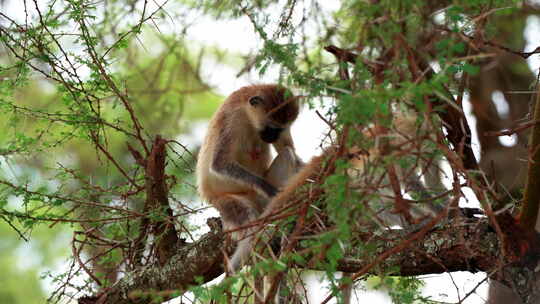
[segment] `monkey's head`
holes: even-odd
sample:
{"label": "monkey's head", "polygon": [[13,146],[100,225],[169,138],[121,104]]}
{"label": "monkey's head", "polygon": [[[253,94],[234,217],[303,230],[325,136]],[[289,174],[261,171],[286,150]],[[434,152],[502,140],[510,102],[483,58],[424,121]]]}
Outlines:
{"label": "monkey's head", "polygon": [[282,87],[275,85],[261,85],[259,86],[253,86],[254,90],[249,94],[245,105],[247,114],[252,124],[258,132],[261,139],[268,144],[277,141],[282,132],[292,124],[297,117],[299,112],[298,97],[293,96],[290,91]]}

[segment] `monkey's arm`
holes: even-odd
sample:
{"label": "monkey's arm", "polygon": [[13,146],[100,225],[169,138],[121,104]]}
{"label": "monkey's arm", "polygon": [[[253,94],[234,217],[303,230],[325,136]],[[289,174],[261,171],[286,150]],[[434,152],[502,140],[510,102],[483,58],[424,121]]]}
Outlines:
{"label": "monkey's arm", "polygon": [[278,154],[271,164],[264,176],[266,180],[276,187],[281,188],[286,185],[290,177],[300,170],[301,166],[298,166],[297,157],[292,148],[286,147],[282,152]]}
{"label": "monkey's arm", "polygon": [[[295,193],[298,187],[304,184],[306,179],[312,175],[321,165],[323,157],[321,156],[313,158],[308,164],[300,169],[300,171],[296,172],[299,168],[295,167],[295,156],[294,152],[291,148],[287,148],[275,158],[265,177],[270,181],[280,187],[285,186],[283,190],[278,193],[269,203],[262,213],[261,218],[265,217],[272,214],[291,199]],[[235,251],[231,259],[230,268],[232,272],[239,270],[248,258],[252,250],[254,241],[253,234],[239,242]]]}
{"label": "monkey's arm", "polygon": [[278,154],[288,153],[287,148],[291,150],[294,155],[295,159],[295,165],[297,169],[298,169],[304,166],[305,164],[296,153],[295,150],[294,144],[289,127],[287,129],[283,131],[279,138],[276,142],[272,144]]}
{"label": "monkey's arm", "polygon": [[217,148],[213,155],[211,165],[211,170],[218,175],[227,178],[231,179],[239,183],[249,186],[262,195],[268,197],[274,197],[277,192],[276,188],[261,177],[254,174],[239,164],[233,157],[234,151],[231,150],[231,146],[239,146],[241,144],[231,143],[229,136],[223,134],[218,139]]}
{"label": "monkey's arm", "polygon": [[289,127],[281,133],[278,140],[272,144],[278,154],[282,153],[287,147],[291,148],[294,152],[294,148],[295,149]]}

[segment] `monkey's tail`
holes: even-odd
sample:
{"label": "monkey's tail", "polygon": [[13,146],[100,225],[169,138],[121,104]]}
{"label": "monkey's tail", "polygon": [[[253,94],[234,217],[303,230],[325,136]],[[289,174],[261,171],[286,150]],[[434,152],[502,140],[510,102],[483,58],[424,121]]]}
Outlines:
{"label": "monkey's tail", "polygon": [[270,202],[262,214],[260,218],[264,218],[270,215],[280,208],[290,200],[296,192],[298,188],[304,184],[309,177],[313,175],[316,171],[320,169],[324,158],[323,156],[317,156],[312,158],[310,162],[302,167],[298,172],[288,179],[285,186]]}

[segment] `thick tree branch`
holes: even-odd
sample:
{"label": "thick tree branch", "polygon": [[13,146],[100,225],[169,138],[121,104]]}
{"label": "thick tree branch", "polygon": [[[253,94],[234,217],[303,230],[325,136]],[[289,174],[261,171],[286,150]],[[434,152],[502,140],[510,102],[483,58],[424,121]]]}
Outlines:
{"label": "thick tree branch", "polygon": [[203,236],[196,242],[184,245],[162,266],[156,265],[141,267],[135,271],[128,273],[115,284],[96,296],[80,298],[79,303],[91,304],[100,303],[130,304],[151,303],[153,296],[161,296],[160,292],[174,290],[180,292],[185,291],[188,287],[210,281],[223,273],[223,255],[221,249],[224,243],[224,237],[217,219],[210,219],[208,222],[212,230]]}
{"label": "thick tree branch", "polygon": [[166,147],[167,141],[158,134],[155,138],[150,154],[146,162],[146,189],[147,197],[145,207],[153,209],[161,210],[165,219],[154,224],[154,235],[157,239],[156,246],[158,260],[161,265],[165,264],[174,253],[173,251],[178,241],[177,234],[173,224],[169,219],[173,219],[173,212],[169,204],[168,195],[168,190],[165,173],[166,159]]}
{"label": "thick tree branch", "polygon": [[[540,204],[540,125],[535,124],[530,135],[528,170],[527,179],[523,201],[523,206],[520,218],[520,223],[523,228],[529,231],[534,231],[537,220]],[[537,92],[534,114],[534,121],[538,121],[540,118],[540,87],[539,85]]]}
{"label": "thick tree branch", "polygon": [[[498,265],[500,251],[497,236],[489,226],[487,219],[468,219],[460,225],[451,224],[435,228],[420,241],[411,244],[405,249],[387,258],[369,273],[381,272],[388,273],[384,270],[399,266],[399,271],[392,274],[400,276],[412,276],[457,271],[477,272],[482,271],[490,273],[500,270]],[[181,247],[163,267],[156,265],[141,268],[128,274],[109,289],[94,297],[79,298],[79,303],[114,303],[118,304],[131,303],[150,303],[153,296],[158,296],[179,294],[186,290],[189,286],[202,284],[208,282],[222,274],[223,252],[219,249],[224,247],[225,237],[213,220],[212,231],[201,237],[198,241]],[[380,245],[377,250],[381,253],[395,246],[410,234],[405,230],[392,230],[380,237]],[[338,266],[338,270],[351,273],[356,272],[370,264],[377,255],[368,257],[343,259]],[[349,255],[355,255],[353,247]],[[359,240],[368,236],[359,235]],[[501,279],[508,283],[507,277]],[[311,260],[307,256],[306,261]],[[373,235],[369,236],[373,240]]]}
{"label": "thick tree branch", "polygon": [[[168,219],[173,219],[173,212],[169,205],[168,194],[165,171],[166,161],[166,148],[167,140],[163,139],[160,135],[156,135],[150,153],[145,160],[140,153],[128,144],[128,149],[138,164],[145,167],[145,181],[146,199],[144,212],[147,216],[142,219],[139,231],[139,237],[135,243],[135,263],[139,265],[143,265],[142,257],[148,235],[151,230],[156,239],[156,254],[160,264],[164,264],[173,254],[174,247],[178,242],[177,233],[172,222]],[[156,210],[163,220],[152,222],[147,214]]]}

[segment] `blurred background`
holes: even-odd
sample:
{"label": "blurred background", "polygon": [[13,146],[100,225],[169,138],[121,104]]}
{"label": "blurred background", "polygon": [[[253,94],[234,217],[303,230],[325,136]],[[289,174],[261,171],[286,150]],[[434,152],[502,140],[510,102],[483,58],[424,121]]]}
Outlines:
{"label": "blurred background", "polygon": [[[134,102],[133,107],[145,129],[180,142],[170,152],[179,155],[169,169],[179,182],[170,191],[179,204],[187,204],[193,215],[185,219],[185,224],[196,228],[192,239],[206,232],[205,219],[218,214],[197,198],[194,189],[193,158],[204,136],[208,120],[222,100],[237,88],[250,84],[278,82],[283,77],[280,65],[258,66],[256,58],[264,43],[248,16],[232,12],[235,1],[162,1],[103,0],[99,1],[81,1],[80,5],[95,5],[93,31],[104,44],[109,44],[130,31],[138,31],[136,38],[119,44],[107,52],[112,53],[109,69],[119,77]],[[114,185],[124,178],[118,172],[103,164],[103,158],[88,146],[83,130],[68,121],[74,117],[50,117],[51,113],[60,113],[64,107],[74,107],[55,83],[45,76],[37,74],[27,78],[11,92],[9,103],[5,91],[0,103],[4,110],[0,119],[0,175],[3,179],[30,189],[47,189],[59,206],[64,202],[53,194],[68,191],[72,197],[88,198],[92,190],[103,189],[115,205]],[[526,135],[502,137],[483,136],[484,132],[508,128],[525,117],[529,108],[530,93],[540,66],[540,55],[532,55],[527,60],[501,51],[491,60],[483,62],[479,73],[473,79],[463,107],[474,134],[473,147],[483,169],[505,177],[503,185],[510,196],[521,188],[520,179],[523,173],[523,163],[502,160],[515,160],[525,157]],[[74,221],[21,224],[3,214],[0,223],[0,303],[44,303],[48,298],[70,293],[84,292],[88,276],[73,273],[73,254],[79,249],[72,246],[75,231],[92,229],[91,225]],[[306,59],[329,64],[335,59],[320,49],[329,42],[339,44],[342,18],[347,18],[340,1],[301,1],[289,16],[298,27],[280,40],[301,44]],[[533,51],[540,43],[540,20],[534,1],[527,1],[531,8],[501,17],[498,23],[498,41],[516,50]],[[306,161],[319,152],[329,129],[315,112],[326,113],[328,101],[321,97],[305,104],[292,130],[299,154]],[[62,9],[74,1],[4,0],[0,2],[0,27],[14,31],[21,30],[12,24],[34,24],[41,13],[53,6],[63,27],[71,25],[62,17]],[[441,301],[456,302],[472,287],[486,278],[484,274],[473,275],[464,273],[426,277],[425,294]],[[66,64],[74,69],[59,72],[87,82],[95,77],[88,66],[87,55],[76,38],[66,32],[59,38],[73,62]],[[133,160],[124,144],[126,135],[121,131],[107,133],[107,150],[124,164],[132,164]],[[0,207],[13,212],[33,206],[12,187],[0,193]],[[266,13],[268,31],[278,26],[288,1],[260,2]],[[0,88],[15,75],[10,65],[16,61],[5,44],[0,46]],[[385,293],[359,288],[352,302],[389,303],[390,299]],[[117,109],[117,105],[110,103],[102,111],[109,120],[121,124],[129,114]],[[326,292],[315,274],[307,276],[313,299],[319,299]],[[94,264],[113,282],[119,274],[108,269],[108,253]],[[53,214],[74,214],[83,217],[97,211],[89,206],[73,210],[67,206]],[[486,282],[465,303],[483,303],[487,298]],[[108,236],[121,227],[106,226]],[[142,16],[150,20],[134,30]],[[89,184],[79,184],[78,176],[85,176]],[[51,211],[40,209],[43,215]]]}

